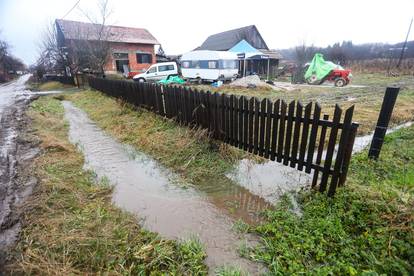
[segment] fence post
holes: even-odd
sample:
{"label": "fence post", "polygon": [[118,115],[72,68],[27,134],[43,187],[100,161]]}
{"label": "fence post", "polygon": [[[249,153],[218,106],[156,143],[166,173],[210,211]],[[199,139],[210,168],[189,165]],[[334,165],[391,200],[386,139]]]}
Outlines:
{"label": "fence post", "polygon": [[378,119],[373,138],[369,150],[368,157],[376,160],[379,156],[384,139],[394,107],[400,88],[401,87],[387,87]]}

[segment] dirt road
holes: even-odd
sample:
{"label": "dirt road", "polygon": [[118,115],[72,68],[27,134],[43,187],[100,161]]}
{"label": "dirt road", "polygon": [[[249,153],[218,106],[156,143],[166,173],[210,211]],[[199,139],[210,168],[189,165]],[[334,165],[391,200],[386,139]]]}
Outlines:
{"label": "dirt road", "polygon": [[6,259],[8,247],[16,241],[20,228],[20,208],[32,191],[36,183],[36,179],[26,172],[29,163],[36,155],[38,151],[26,132],[27,123],[27,119],[24,115],[24,111],[28,104],[35,96],[25,89],[25,83],[30,76],[26,75],[14,81],[0,86],[0,274],[2,265]]}

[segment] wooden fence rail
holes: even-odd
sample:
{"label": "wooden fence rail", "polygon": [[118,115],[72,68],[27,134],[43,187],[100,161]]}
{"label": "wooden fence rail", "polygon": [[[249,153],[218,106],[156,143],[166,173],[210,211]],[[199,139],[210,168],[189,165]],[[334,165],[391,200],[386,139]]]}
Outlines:
{"label": "wooden fence rail", "polygon": [[352,122],[354,107],[347,108],[343,120],[341,120],[343,110],[336,104],[332,120],[325,114],[321,119],[321,106],[317,103],[310,103],[304,106],[299,102],[293,101],[288,104],[284,100],[271,101],[265,98],[260,101],[256,97],[249,98],[223,94],[207,92],[180,86],[164,86],[156,84],[130,82],[97,78],[89,78],[89,85],[93,88],[137,106],[145,108],[165,117],[173,119],[182,124],[207,129],[213,138],[252,153],[297,169],[309,173],[313,172],[313,187],[318,186],[321,192],[327,191],[329,196],[334,196],[337,186],[342,186],[345,182],[358,124]]}

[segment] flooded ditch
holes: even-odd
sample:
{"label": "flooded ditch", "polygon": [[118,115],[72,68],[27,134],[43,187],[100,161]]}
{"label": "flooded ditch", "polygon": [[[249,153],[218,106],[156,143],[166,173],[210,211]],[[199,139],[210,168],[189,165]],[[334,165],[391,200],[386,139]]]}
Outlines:
{"label": "flooded ditch", "polygon": [[[263,269],[260,265],[239,257],[238,248],[243,243],[256,243],[255,237],[238,235],[232,228],[235,220],[240,219],[253,225],[259,221],[258,212],[275,204],[283,194],[309,187],[312,181],[311,175],[299,171],[276,162],[266,162],[259,164],[246,159],[240,161],[233,171],[228,173],[224,179],[211,179],[193,186],[182,183],[178,176],[159,165],[155,160],[132,148],[117,142],[94,124],[85,113],[67,101],[63,101],[66,119],[70,124],[69,135],[71,142],[78,145],[85,157],[85,168],[94,171],[98,178],[104,179],[114,186],[113,201],[116,205],[136,215],[146,229],[159,233],[164,237],[174,239],[186,239],[196,237],[204,244],[208,257],[206,261],[211,273],[217,267],[224,265],[238,266],[251,273],[256,274]],[[358,152],[368,145],[372,135],[356,138],[354,152]],[[299,215],[302,213],[297,205],[292,211]],[[408,123],[388,131],[412,125]],[[294,204],[294,198],[290,197]]]}
{"label": "flooded ditch", "polygon": [[[208,257],[206,262],[212,272],[217,267],[224,265],[230,265],[238,267],[253,274],[257,274],[263,269],[260,265],[239,257],[238,248],[243,243],[253,243],[258,242],[252,237],[238,234],[232,229],[235,215],[247,218],[252,216],[250,210],[267,204],[263,199],[250,193],[245,189],[236,185],[231,189],[220,192],[216,189],[209,193],[209,189],[201,192],[190,186],[181,185],[177,176],[157,164],[157,162],[145,155],[117,142],[94,124],[83,111],[75,107],[69,101],[63,101],[66,119],[69,123],[69,137],[71,142],[78,145],[85,157],[85,169],[89,169],[95,172],[98,178],[104,179],[114,186],[113,201],[116,205],[138,216],[145,228],[159,233],[164,237],[174,239],[185,239],[196,237],[204,244]],[[224,208],[225,202],[234,201],[238,202],[238,213],[233,213],[233,218],[228,214],[229,210]]]}

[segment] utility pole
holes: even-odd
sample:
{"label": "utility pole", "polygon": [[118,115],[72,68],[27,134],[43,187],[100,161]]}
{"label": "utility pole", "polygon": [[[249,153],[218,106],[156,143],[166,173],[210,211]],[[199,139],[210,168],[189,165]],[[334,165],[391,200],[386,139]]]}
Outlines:
{"label": "utility pole", "polygon": [[399,59],[397,66],[397,68],[398,70],[400,66],[404,55],[405,50],[407,43],[408,38],[410,33],[412,24],[413,22],[413,18],[412,18],[409,26],[405,41],[403,45]]}

